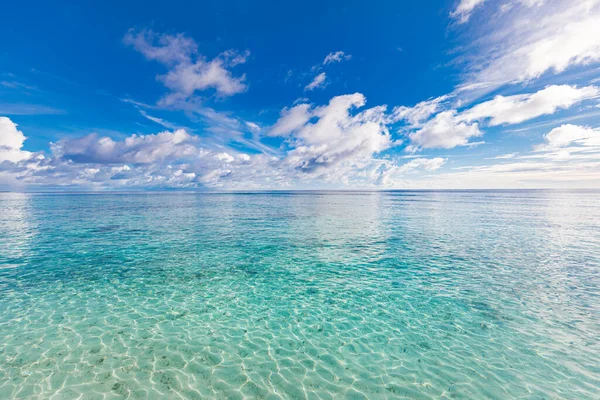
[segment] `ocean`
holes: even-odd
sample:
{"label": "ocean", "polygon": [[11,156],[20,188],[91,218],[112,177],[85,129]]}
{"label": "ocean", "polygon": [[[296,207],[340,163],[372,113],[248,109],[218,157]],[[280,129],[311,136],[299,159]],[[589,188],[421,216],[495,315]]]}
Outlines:
{"label": "ocean", "polygon": [[600,191],[401,191],[397,192],[322,192],[34,194],[0,193],[0,399],[164,399],[222,398],[227,399],[518,399],[600,399]]}

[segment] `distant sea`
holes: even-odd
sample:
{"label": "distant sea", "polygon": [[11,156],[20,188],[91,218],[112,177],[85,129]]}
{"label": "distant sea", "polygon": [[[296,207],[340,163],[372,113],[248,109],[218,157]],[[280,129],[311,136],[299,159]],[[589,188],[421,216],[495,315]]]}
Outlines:
{"label": "distant sea", "polygon": [[414,192],[274,192],[268,193],[0,194],[0,399],[164,399],[226,398],[231,399],[452,399],[600,399],[600,192],[590,191],[418,191]]}

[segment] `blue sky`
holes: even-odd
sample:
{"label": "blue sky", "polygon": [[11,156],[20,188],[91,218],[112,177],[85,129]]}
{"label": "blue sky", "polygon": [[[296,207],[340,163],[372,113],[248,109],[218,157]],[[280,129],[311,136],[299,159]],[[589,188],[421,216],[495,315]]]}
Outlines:
{"label": "blue sky", "polygon": [[412,2],[304,2],[292,5],[279,2],[104,2],[5,4],[0,34],[0,190],[234,189],[363,189],[600,187],[600,0],[459,0]]}

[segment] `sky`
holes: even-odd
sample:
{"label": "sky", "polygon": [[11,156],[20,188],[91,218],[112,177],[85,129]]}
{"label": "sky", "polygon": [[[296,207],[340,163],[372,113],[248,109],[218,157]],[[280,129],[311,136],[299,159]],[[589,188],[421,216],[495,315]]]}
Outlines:
{"label": "sky", "polygon": [[19,191],[70,190],[161,190],[382,189],[600,188],[600,0],[579,0],[305,1],[301,2],[259,1],[75,2],[10,2],[3,5],[0,29],[0,190]]}

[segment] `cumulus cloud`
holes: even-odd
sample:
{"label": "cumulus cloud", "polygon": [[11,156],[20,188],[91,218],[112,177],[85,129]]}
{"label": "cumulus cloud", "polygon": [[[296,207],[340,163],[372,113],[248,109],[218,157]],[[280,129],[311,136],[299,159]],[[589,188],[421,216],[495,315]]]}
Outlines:
{"label": "cumulus cloud", "polygon": [[285,108],[280,112],[280,117],[272,128],[268,132],[268,136],[286,136],[304,126],[312,116],[310,109],[310,104],[300,104],[290,108]]}
{"label": "cumulus cloud", "polygon": [[600,131],[589,127],[567,124],[555,128],[545,135],[546,144],[540,147],[542,149],[566,147],[573,145],[588,147],[600,147]]}
{"label": "cumulus cloud", "polygon": [[21,161],[31,157],[31,153],[26,151],[22,150],[23,145],[26,138],[24,134],[17,129],[17,125],[7,117],[0,117],[0,162],[6,161],[15,162]]}
{"label": "cumulus cloud", "polygon": [[122,141],[115,141],[108,137],[99,137],[95,133],[80,138],[72,139],[64,139],[51,145],[53,156],[79,163],[101,163],[105,164],[120,163],[146,164],[160,162],[170,158],[178,158],[188,156],[194,156],[198,150],[192,143],[196,138],[190,135],[183,128],[172,132],[165,131],[154,135],[133,135]]}
{"label": "cumulus cloud", "polygon": [[[219,149],[206,149],[202,138],[181,129],[146,135],[132,135],[120,140],[95,134],[72,138],[64,138],[51,145],[51,152],[47,157],[40,153],[21,158],[14,157],[13,152],[20,152],[25,137],[9,119],[2,119],[3,150],[10,149],[10,164],[1,163],[0,180],[5,184],[8,175],[9,181],[31,186],[69,186],[92,189],[144,188],[155,187],[197,188],[201,187],[220,188],[271,188],[320,184],[374,186],[380,175],[377,171],[384,165],[394,166],[389,160],[378,159],[380,153],[398,144],[391,136],[387,128],[388,118],[385,105],[363,109],[367,101],[361,93],[333,97],[326,105],[301,104],[283,110],[279,119],[271,128],[262,131],[263,135],[282,137],[286,143],[285,153],[278,155],[259,154],[249,155],[223,146]],[[258,133],[259,126],[249,122],[246,126]],[[435,166],[423,163],[419,168],[430,171]]]}
{"label": "cumulus cloud", "polygon": [[304,90],[306,91],[310,91],[320,87],[324,87],[327,85],[326,80],[326,74],[327,73],[323,72],[315,76],[315,77],[309,84],[305,86]]}
{"label": "cumulus cloud", "polygon": [[157,101],[155,106],[128,99],[122,100],[136,106],[144,117],[163,126],[168,129],[175,130],[181,126],[151,115],[143,110],[159,109],[184,111],[187,117],[195,123],[200,116],[209,126],[205,131],[212,134],[216,145],[222,145],[233,138],[257,150],[265,150],[264,146],[255,140],[242,138],[245,132],[259,133],[258,125],[231,117],[230,113],[217,111],[207,105],[207,98],[204,92],[215,93],[217,97],[227,97],[247,90],[245,75],[234,74],[234,70],[237,66],[245,63],[251,54],[248,50],[244,51],[226,50],[210,60],[198,52],[198,46],[194,40],[182,34],[171,35],[159,34],[147,29],[139,31],[131,29],[124,37],[124,43],[134,48],[150,60],[156,61],[166,66],[167,72],[156,77],[169,91]]}
{"label": "cumulus cloud", "polygon": [[280,173],[274,165],[274,159],[263,154],[252,156],[232,150],[222,151],[209,150],[201,147],[197,137],[189,134],[184,129],[171,132],[167,131],[151,135],[132,135],[122,140],[117,140],[93,134],[78,138],[63,139],[51,146],[51,154],[48,158],[40,154],[14,161],[9,164],[0,162],[0,184],[12,183],[32,187],[73,187],[93,189],[141,188],[164,187],[181,188],[253,186],[267,181],[278,182]]}
{"label": "cumulus cloud", "polygon": [[532,94],[525,94],[510,96],[497,96],[492,100],[481,103],[461,113],[461,117],[467,121],[485,119],[489,118],[489,126],[504,124],[515,124],[543,115],[552,114],[558,110],[568,108],[584,100],[598,97],[600,90],[595,86],[591,86],[579,88],[575,86],[563,85],[552,85]]}
{"label": "cumulus cloud", "polygon": [[295,148],[288,153],[286,161],[298,169],[309,172],[329,168],[333,166],[340,167],[360,166],[365,164],[373,155],[389,148],[393,143],[386,125],[385,106],[374,107],[352,115],[350,111],[365,106],[366,98],[360,92],[350,95],[338,96],[331,99],[328,105],[314,108],[311,112],[311,116],[317,121],[307,123],[293,132],[291,139]]}
{"label": "cumulus cloud", "polygon": [[173,105],[187,100],[197,91],[202,91],[213,88],[219,96],[229,96],[246,91],[245,75],[234,76],[230,68],[246,62],[249,52],[237,52],[233,50],[225,51],[210,61],[198,53],[197,44],[191,39],[181,34],[175,35],[159,35],[150,30],[135,31],[131,30],[124,36],[124,43],[132,46],[150,60],[155,60],[165,65],[168,69],[167,74],[157,76],[171,92],[161,100],[163,105]]}
{"label": "cumulus cloud", "polygon": [[325,58],[323,62],[323,65],[325,65],[346,60],[351,60],[352,56],[342,51],[335,51],[337,52],[332,52],[328,54]]}
{"label": "cumulus cloud", "polygon": [[444,148],[448,149],[458,146],[468,145],[471,138],[481,136],[482,134],[477,123],[469,123],[465,122],[460,118],[455,110],[447,110],[439,113],[434,117],[428,121],[418,130],[409,134],[412,145],[407,150],[413,151],[419,148]]}
{"label": "cumulus cloud", "polygon": [[356,109],[363,107],[366,103],[365,97],[359,93],[333,97],[327,105],[315,107],[303,103],[290,109],[283,109],[280,118],[270,131],[270,135],[285,137],[291,149],[282,161],[283,165],[304,177],[308,176],[312,177],[319,176],[322,180],[347,182],[352,174],[366,168],[375,168],[373,156],[395,145],[387,128],[386,106],[373,107],[356,113]]}
{"label": "cumulus cloud", "polygon": [[450,14],[451,17],[457,20],[458,23],[465,23],[469,20],[471,15],[476,8],[482,5],[487,0],[460,0],[459,4],[456,7]]}
{"label": "cumulus cloud", "polygon": [[517,124],[544,115],[550,115],[561,109],[566,109],[586,100],[597,98],[600,94],[600,89],[595,86],[580,87],[573,85],[550,85],[536,92],[509,96],[503,96],[499,95],[490,100],[478,104],[460,112],[455,109],[449,109],[449,101],[454,96],[446,95],[424,101],[412,107],[401,106],[394,108],[389,118],[390,123],[405,121],[403,128],[411,141],[411,145],[407,147],[408,151],[431,148],[452,148],[458,146],[476,144],[468,140],[474,137],[482,136],[481,126],[495,126],[503,124]]}
{"label": "cumulus cloud", "polygon": [[[249,155],[230,149],[210,150],[202,147],[201,139],[182,130],[148,135],[132,135],[121,140],[93,135],[62,140],[53,145],[50,156],[26,152],[27,157],[0,162],[0,184],[30,188],[41,187],[88,189],[92,190],[148,188],[203,188],[248,189],[298,187],[329,184],[325,187],[433,187],[437,188],[476,187],[545,187],[567,185],[600,184],[597,171],[600,166],[600,135],[598,129],[583,126],[565,125],[553,129],[544,136],[544,141],[531,152],[500,157],[498,164],[458,167],[442,173],[437,172],[448,160],[440,157],[432,158],[418,157],[400,165],[380,153],[399,143],[392,140],[386,126],[388,119],[382,106],[360,110],[365,104],[364,96],[357,94],[334,97],[327,105],[308,107],[310,117],[305,123],[281,132],[291,150],[280,156],[261,154]],[[21,151],[25,137],[10,120],[2,118],[3,150]]]}

